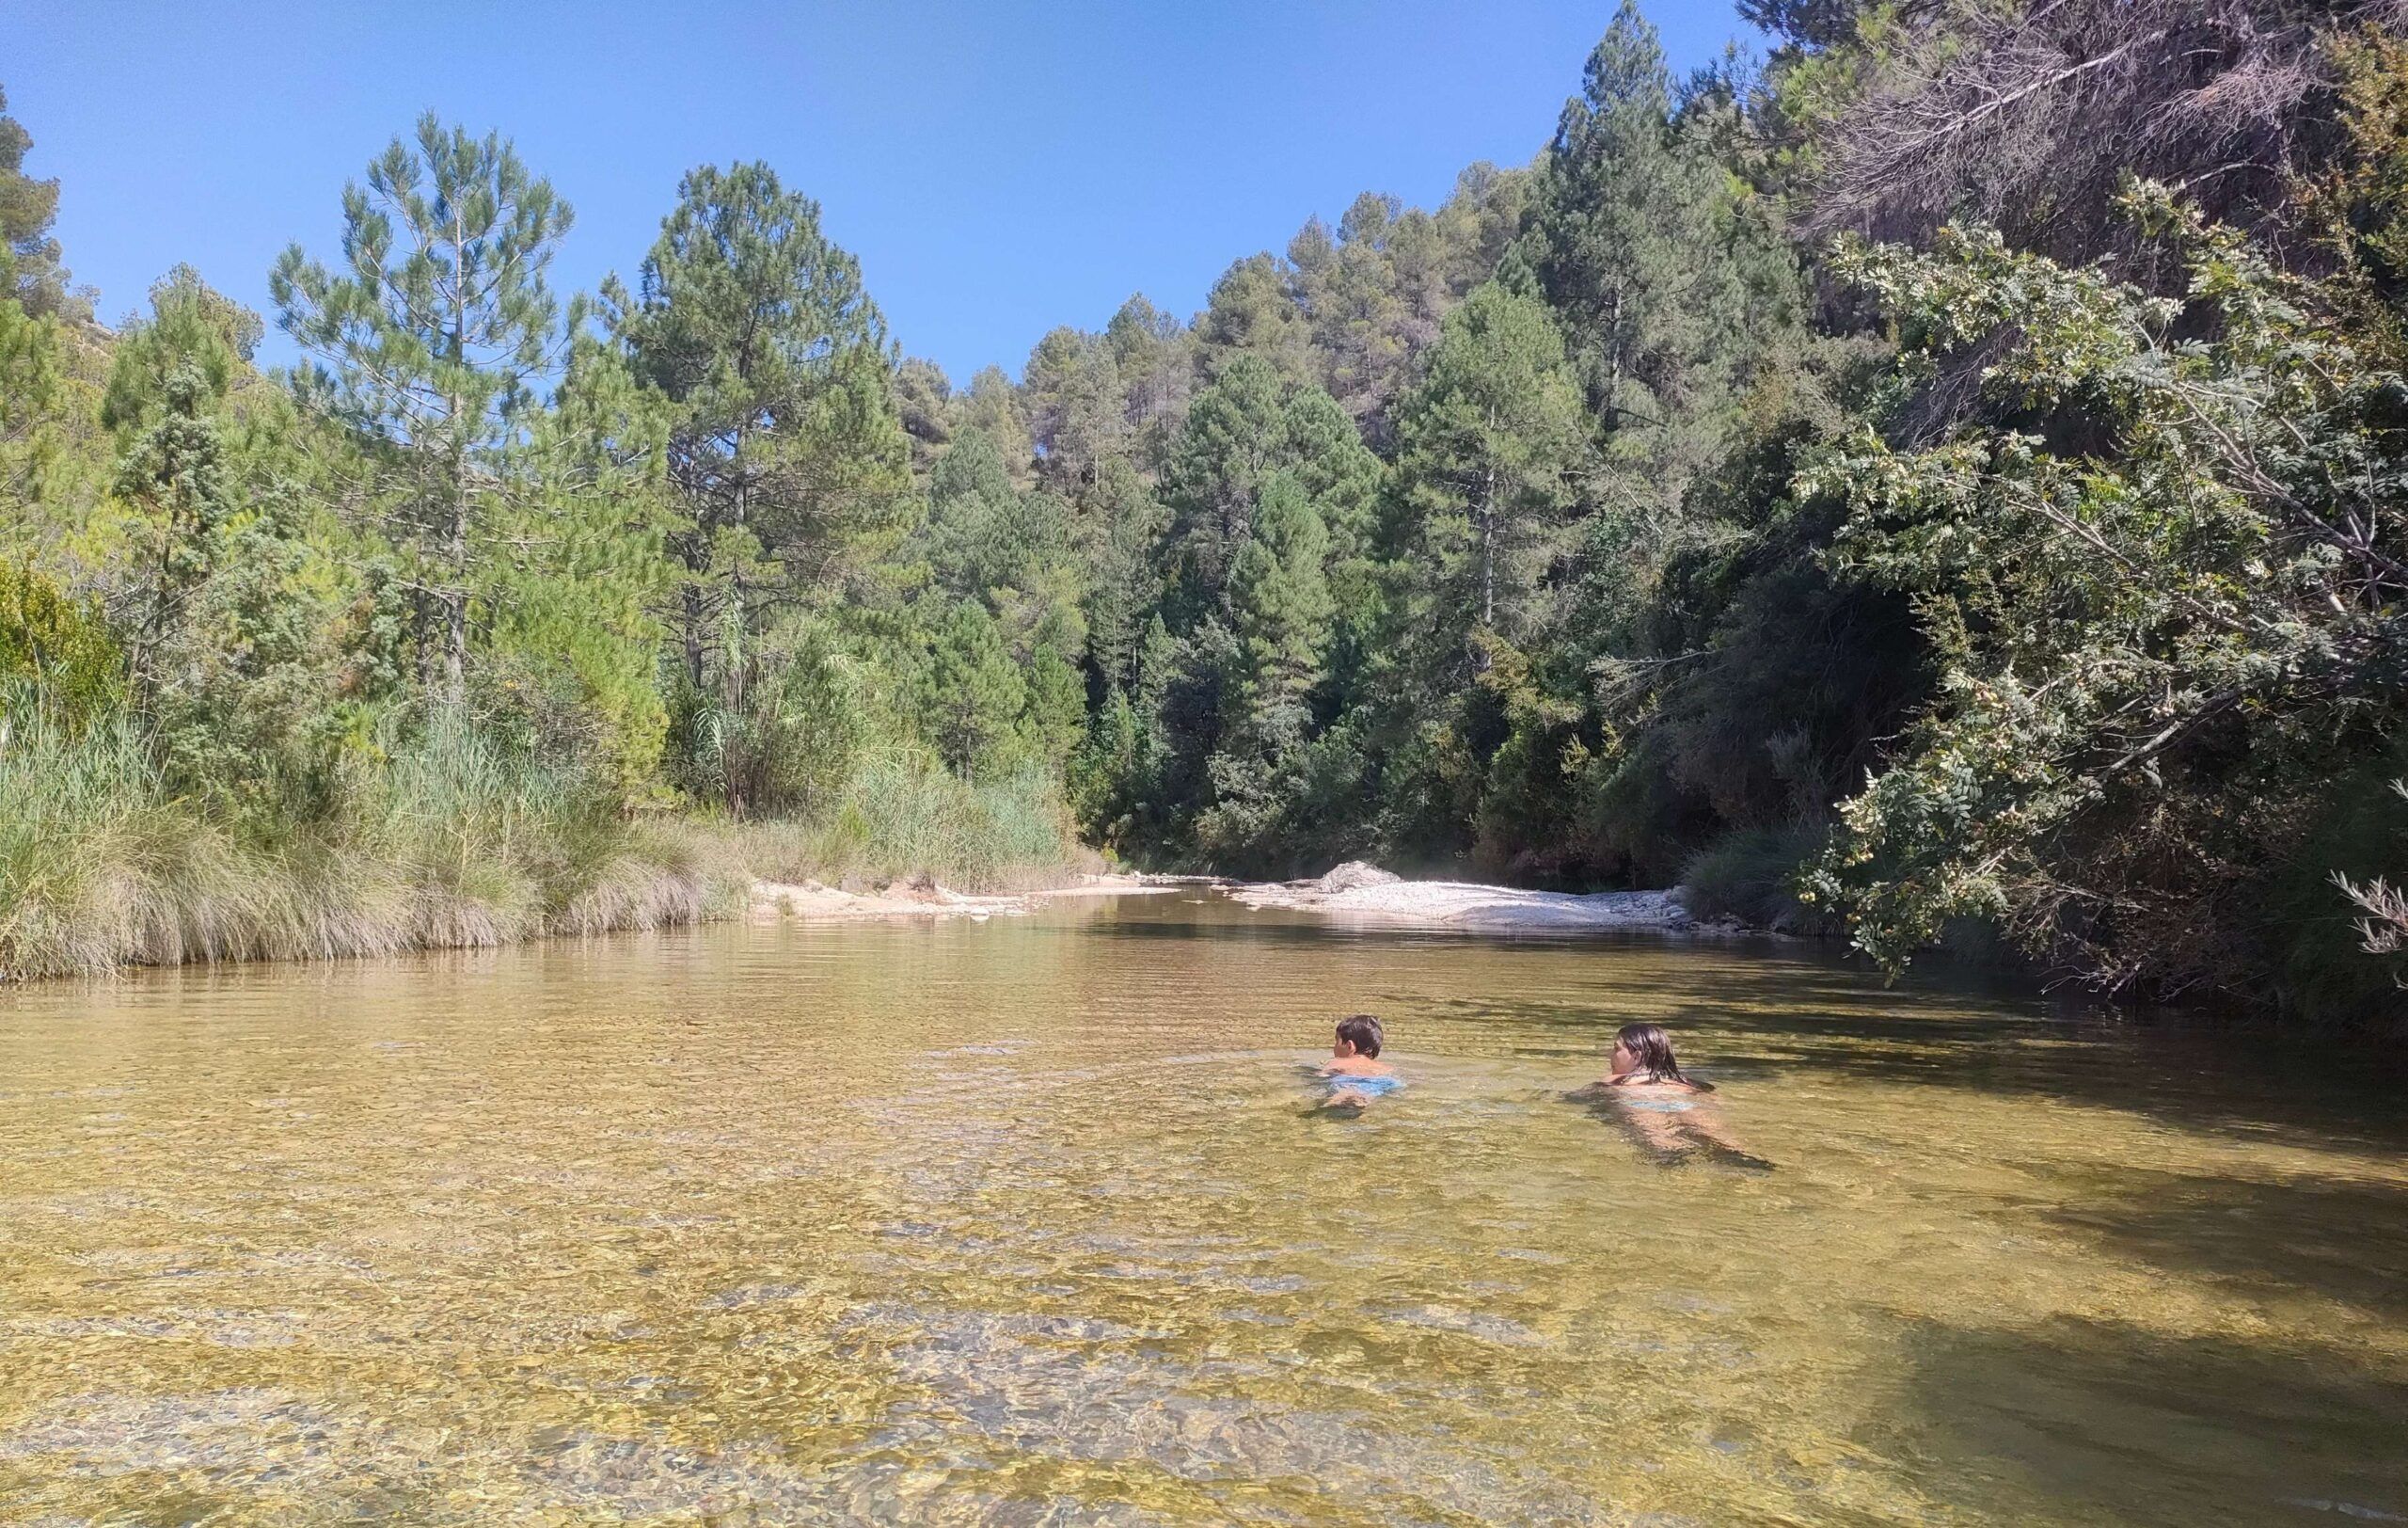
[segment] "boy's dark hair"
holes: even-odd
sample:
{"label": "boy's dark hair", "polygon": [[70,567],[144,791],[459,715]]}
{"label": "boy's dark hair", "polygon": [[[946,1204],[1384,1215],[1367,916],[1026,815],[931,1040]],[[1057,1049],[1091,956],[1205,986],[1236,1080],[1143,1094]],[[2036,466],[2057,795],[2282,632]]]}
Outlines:
{"label": "boy's dark hair", "polygon": [[1336,1030],[1337,1037],[1352,1045],[1357,1053],[1367,1058],[1377,1058],[1383,1045],[1383,1031],[1380,1019],[1369,1014],[1354,1014],[1339,1021]]}

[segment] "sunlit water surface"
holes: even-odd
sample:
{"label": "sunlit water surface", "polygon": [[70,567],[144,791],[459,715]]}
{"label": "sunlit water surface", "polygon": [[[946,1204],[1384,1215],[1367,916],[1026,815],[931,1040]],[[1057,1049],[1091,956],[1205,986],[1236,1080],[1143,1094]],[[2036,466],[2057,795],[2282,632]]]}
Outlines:
{"label": "sunlit water surface", "polygon": [[[2335,1060],[2098,1024],[1932,979],[1897,993],[1818,952],[1665,942],[1505,942],[1343,935],[1186,892],[948,927],[735,928],[419,960],[179,973],[0,995],[0,1520],[48,1524],[410,1522],[2164,1523],[2408,1521],[2408,1187],[2395,1091]],[[1561,1097],[1632,1018],[1671,1022],[1764,1171],[1654,1160],[1616,1123]],[[1410,1089],[1354,1122],[1308,1114],[1301,1074],[1339,1012],[1380,1011]]]}

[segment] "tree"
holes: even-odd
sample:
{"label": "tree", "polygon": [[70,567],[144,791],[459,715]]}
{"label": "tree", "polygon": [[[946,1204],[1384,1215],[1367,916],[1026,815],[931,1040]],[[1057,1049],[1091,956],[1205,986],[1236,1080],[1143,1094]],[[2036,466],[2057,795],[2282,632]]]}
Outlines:
{"label": "tree", "polygon": [[315,361],[294,374],[296,396],[374,441],[396,466],[420,592],[436,626],[443,697],[455,707],[464,696],[479,523],[502,490],[510,454],[521,441],[537,386],[557,365],[562,336],[558,305],[546,276],[573,214],[546,181],[531,175],[511,144],[495,133],[477,139],[428,114],[419,120],[413,144],[397,138],[343,194],[345,269],[338,274],[289,246],[270,276],[280,325]]}
{"label": "tree", "polygon": [[119,432],[140,426],[151,409],[164,399],[168,375],[186,365],[197,369],[214,406],[223,401],[243,378],[265,327],[260,316],[211,288],[190,265],[179,264],[150,288],[151,316],[127,325],[114,348],[108,382],[101,403],[101,422]]}
{"label": "tree", "polygon": [[1085,613],[1092,660],[1107,684],[1124,688],[1134,684],[1145,626],[1162,594],[1157,561],[1159,543],[1167,524],[1167,515],[1135,470],[1124,461],[1107,461],[1083,499],[1078,523],[1084,561]]}
{"label": "tree", "polygon": [[62,372],[59,324],[54,315],[29,313],[14,296],[0,296],[0,504],[11,511],[0,524],[0,537],[14,540],[7,533],[25,528],[24,508],[51,497],[50,483],[65,451],[65,400],[71,389]]}
{"label": "tree", "polygon": [[1022,485],[1030,481],[1034,447],[1027,403],[1003,368],[989,365],[974,374],[969,387],[952,395],[952,428],[982,430],[997,449],[1015,483]]}
{"label": "tree", "polygon": [[60,190],[56,179],[36,180],[24,172],[24,161],[34,141],[22,124],[7,113],[6,89],[0,89],[0,244],[5,244],[8,256],[7,289],[29,314],[88,318],[89,303],[86,294],[70,288],[71,273],[61,264],[61,247],[52,235]]}
{"label": "tree", "polygon": [[613,283],[604,293],[610,326],[638,378],[665,395],[674,411],[667,440],[667,474],[687,522],[672,542],[689,572],[677,614],[688,682],[730,716],[741,711],[759,665],[754,641],[781,606],[829,589],[863,538],[899,527],[908,509],[910,449],[898,413],[883,321],[863,289],[855,259],[825,239],[816,203],[784,188],[769,167],[757,163],[689,171],[630,293]]}
{"label": "tree", "polygon": [[1133,464],[1150,471],[1187,406],[1193,374],[1191,336],[1178,318],[1158,309],[1140,294],[1131,296],[1108,322],[1103,339],[1112,352],[1129,434],[1126,449]]}
{"label": "tree", "polygon": [[[2358,28],[2396,35],[2408,24],[2408,6],[2390,0],[2065,0],[2048,5],[1908,7],[1884,17],[1868,88],[1840,92],[1808,116],[1816,149],[1808,181],[1807,231],[1825,236],[1846,229],[1891,241],[1923,241],[1956,215],[2000,228],[2011,243],[2075,263],[2109,251],[2137,252],[2115,206],[2124,179],[2136,174],[2180,186],[2210,217],[2265,231],[2275,248],[2302,204],[2294,190],[2329,155],[2337,70],[2328,40]],[[1753,0],[1809,41],[1853,32],[1852,8],[1834,0]]]}
{"label": "tree", "polygon": [[900,423],[911,441],[914,470],[925,471],[951,438],[950,408],[951,388],[949,380],[938,363],[922,358],[906,358],[895,370],[895,392]]}
{"label": "tree", "polygon": [[2105,988],[2166,991],[2241,979],[2250,957],[2231,930],[2341,787],[2402,725],[2400,676],[2408,663],[2408,560],[2390,509],[2408,489],[2408,382],[2334,326],[2324,288],[2281,276],[2236,230],[2205,222],[2162,189],[2145,187],[2129,202],[2141,232],[2185,264],[2192,303],[2154,298],[2096,268],[2067,269],[1980,229],[1947,231],[1934,254],[1851,245],[1839,263],[1905,326],[1909,375],[1929,376],[1966,349],[1983,347],[1986,412],[1928,447],[1895,447],[1866,432],[1811,469],[1800,487],[1844,497],[1851,515],[1830,555],[1845,570],[1912,596],[1941,668],[1938,692],[1885,768],[1842,808],[1845,831],[1809,883],[1815,897],[1851,912],[1858,944],[1894,969],[1955,916],[1988,916]]}
{"label": "tree", "polygon": [[1545,306],[1493,284],[1478,291],[1448,319],[1445,334],[1431,354],[1427,375],[1399,411],[1399,489],[1418,529],[1417,544],[1447,629],[1459,631],[1476,625],[1522,640],[1535,632],[1545,606],[1545,570],[1562,549],[1558,534],[1577,501],[1587,462],[1586,421],[1554,322]]}
{"label": "tree", "polygon": [[120,461],[116,492],[140,508],[146,520],[127,656],[137,700],[147,700],[153,687],[153,663],[158,648],[175,635],[193,590],[213,572],[219,530],[232,509],[224,446],[208,408],[216,401],[201,367],[187,360],[167,374],[149,422],[132,438]]}
{"label": "tree", "polygon": [[1724,170],[1671,129],[1671,86],[1655,29],[1624,0],[1587,63],[1582,95],[1566,103],[1532,191],[1523,235],[1510,257],[1560,315],[1572,357],[1606,429],[1678,427],[1715,404],[1746,310],[1745,294],[1724,236],[1731,181]]}
{"label": "tree", "polygon": [[1234,631],[1245,663],[1238,700],[1246,719],[1259,733],[1276,730],[1264,724],[1276,712],[1298,719],[1289,730],[1300,741],[1304,702],[1317,681],[1336,613],[1325,571],[1329,538],[1318,514],[1294,477],[1282,471],[1266,483],[1247,539],[1229,574],[1229,603]]}
{"label": "tree", "polygon": [[1195,330],[1203,374],[1216,381],[1234,366],[1249,359],[1268,368],[1275,376],[1291,383],[1315,379],[1320,372],[1312,356],[1310,328],[1291,287],[1291,270],[1266,251],[1235,263],[1215,283]]}
{"label": "tree", "polygon": [[29,701],[48,710],[72,729],[116,711],[122,698],[122,657],[96,603],[71,599],[48,577],[13,562],[0,559],[0,704],[11,708]]}
{"label": "tree", "polygon": [[1130,426],[1114,351],[1107,342],[1066,326],[1053,329],[1037,343],[1024,369],[1021,391],[1027,403],[1041,481],[1059,491],[1069,492],[1093,477],[1102,461],[1125,454]]}
{"label": "tree", "polygon": [[676,571],[665,543],[677,519],[665,475],[671,408],[658,394],[637,384],[620,350],[587,334],[574,344],[554,405],[534,421],[529,444],[529,487],[506,505],[496,525],[499,546],[488,581],[487,679],[478,694],[484,724],[626,803],[657,793],[668,718],[659,682],[664,627],[659,612]]}
{"label": "tree", "polygon": [[1180,585],[1174,600],[1180,624],[1188,624],[1219,602],[1231,561],[1245,542],[1260,488],[1275,471],[1291,471],[1350,553],[1363,543],[1379,468],[1342,410],[1318,386],[1287,382],[1259,357],[1239,357],[1196,397],[1168,455],[1162,494],[1172,514],[1171,535]]}
{"label": "tree", "polygon": [[950,768],[974,774],[1006,759],[1028,703],[1028,687],[987,609],[976,601],[964,599],[953,602],[931,634],[928,663],[923,681],[922,708],[931,740]]}
{"label": "tree", "polygon": [[1015,582],[1026,549],[1012,545],[1012,531],[1021,496],[993,440],[982,428],[963,429],[930,471],[928,488],[929,512],[924,533],[930,566],[939,586],[953,597],[985,597],[988,589]]}

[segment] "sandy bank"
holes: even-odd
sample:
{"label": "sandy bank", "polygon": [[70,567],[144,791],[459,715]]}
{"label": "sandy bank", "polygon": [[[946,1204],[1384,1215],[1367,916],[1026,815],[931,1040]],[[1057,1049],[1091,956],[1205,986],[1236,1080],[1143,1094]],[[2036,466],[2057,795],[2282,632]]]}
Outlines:
{"label": "sandy bank", "polygon": [[1339,921],[1488,931],[1576,931],[1628,930],[1687,931],[1699,927],[1671,891],[1610,892],[1584,895],[1540,892],[1463,883],[1405,881],[1365,867],[1346,866],[1317,881],[1229,887],[1229,896],[1250,907],[1307,912]]}
{"label": "sandy bank", "polygon": [[787,917],[808,922],[838,922],[924,918],[967,917],[974,921],[1021,915],[1048,900],[1068,898],[1152,894],[1173,889],[1169,883],[1138,875],[1088,875],[1063,886],[1021,894],[983,896],[959,893],[930,883],[894,883],[874,890],[854,892],[812,881],[794,883],[764,881],[753,883],[747,914],[753,922],[774,922]]}

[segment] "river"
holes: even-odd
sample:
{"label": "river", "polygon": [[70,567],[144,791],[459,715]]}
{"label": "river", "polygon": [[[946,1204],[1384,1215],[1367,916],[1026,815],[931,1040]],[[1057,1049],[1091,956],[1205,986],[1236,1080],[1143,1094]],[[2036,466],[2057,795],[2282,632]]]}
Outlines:
{"label": "river", "polygon": [[[2348,1057],[2103,1021],[1932,975],[1893,991],[1822,949],[1651,938],[1512,941],[1338,931],[1189,891],[1074,903],[976,925],[723,928],[374,962],[176,971],[0,994],[0,1521],[65,1524],[888,1520],[974,1523],[2144,1523],[2408,1521],[2408,1163],[2397,1084]],[[1718,1159],[1657,1160],[1615,1121],[1560,1095],[1595,1073],[1616,1025],[1664,1021],[1762,1170]],[[1354,1009],[1380,1013],[1407,1089],[1352,1121],[1311,1113],[1303,1071]]]}

